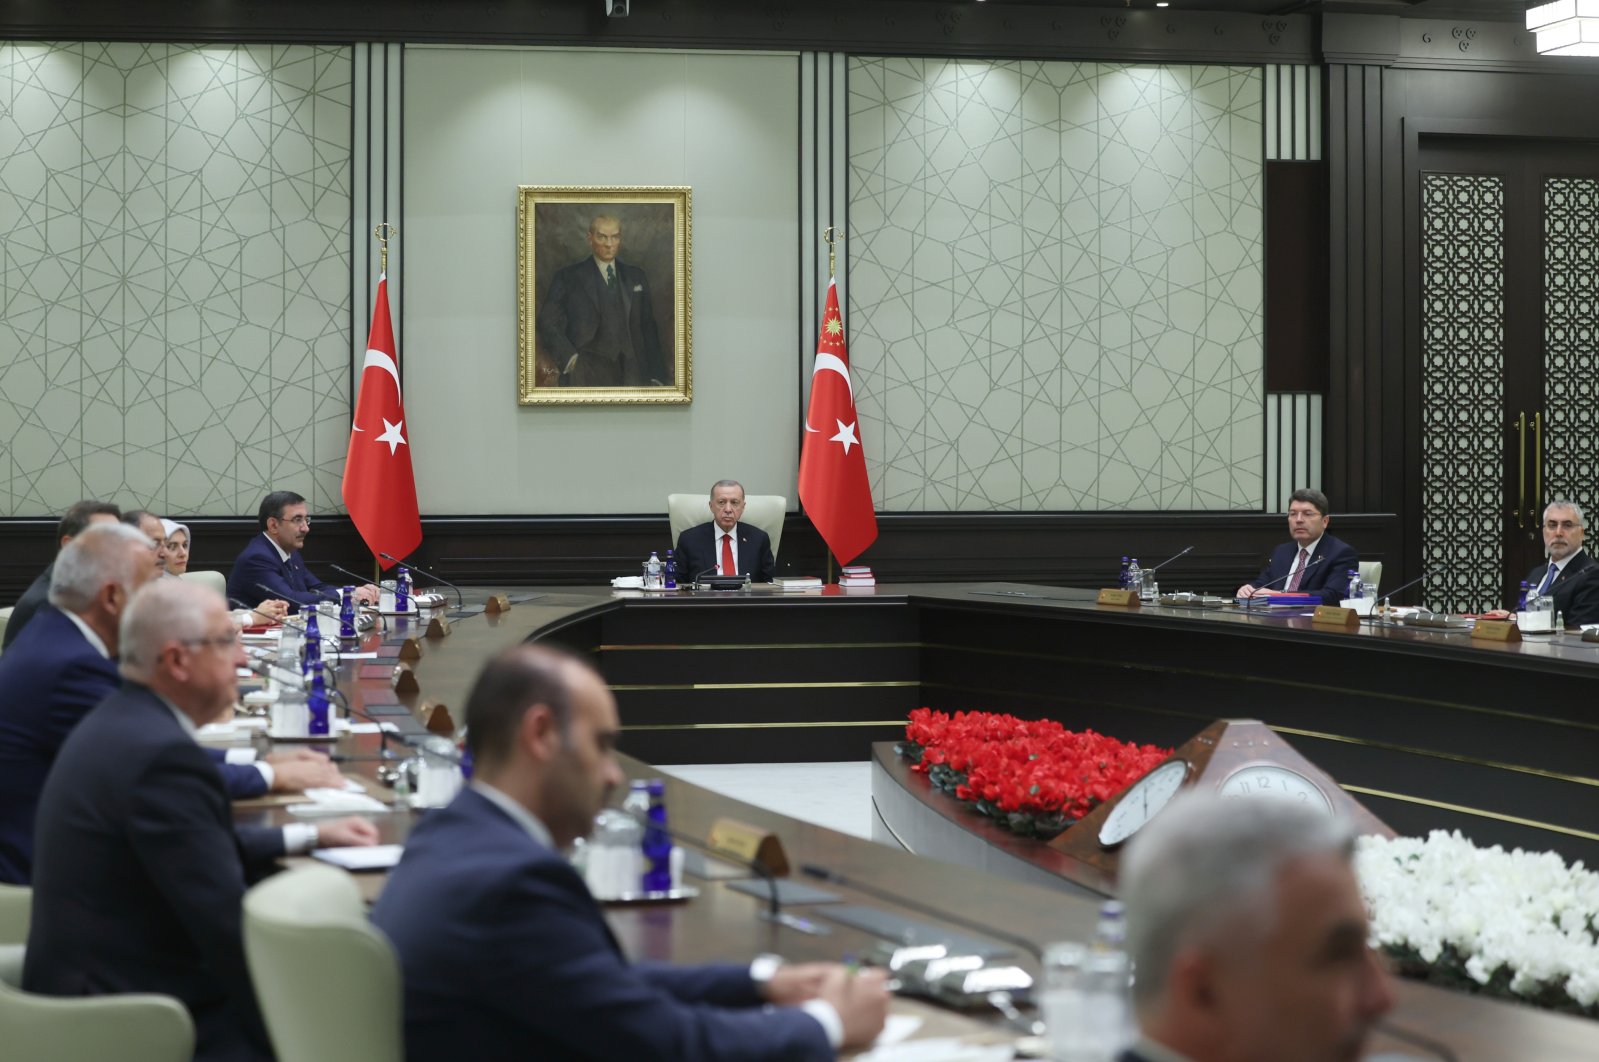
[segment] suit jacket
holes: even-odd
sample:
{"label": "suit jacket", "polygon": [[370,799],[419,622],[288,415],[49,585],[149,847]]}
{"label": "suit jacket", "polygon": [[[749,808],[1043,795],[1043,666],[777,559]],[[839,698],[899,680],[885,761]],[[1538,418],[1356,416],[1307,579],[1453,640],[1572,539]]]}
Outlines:
{"label": "suit jacket", "polygon": [[7,623],[3,638],[0,642],[0,650],[9,649],[24,627],[32,618],[38,609],[48,603],[48,594],[52,583],[54,560],[50,565],[38,576],[14,605],[12,614]]}
{"label": "suit jacket", "polygon": [[[1562,614],[1564,624],[1571,626],[1599,622],[1599,571],[1582,574],[1599,567],[1598,563],[1583,549],[1572,556],[1556,577],[1549,591],[1555,599],[1555,609]],[[1527,577],[1529,589],[1540,586],[1549,566],[1547,561],[1530,571]]]}
{"label": "suit jacket", "polygon": [[[673,383],[673,373],[661,351],[647,278],[642,268],[614,260],[618,280],[617,291],[611,291],[591,256],[559,270],[554,276],[544,302],[537,311],[536,332],[540,343],[561,372],[563,386],[642,386]],[[566,368],[573,355],[579,356],[569,373]]]}
{"label": "suit jacket", "polygon": [[[719,549],[719,530],[712,521],[686,529],[680,536],[676,546],[679,582],[690,580],[718,563]],[[760,528],[741,522],[735,526],[739,574],[750,575],[752,582],[771,582],[775,575],[775,559],[771,551],[769,535]]]}
{"label": "suit jacket", "polygon": [[[321,600],[338,601],[337,588],[320,580],[307,569],[299,551],[292,552],[287,561],[281,560],[274,544],[261,532],[254,536],[235,560],[228,582],[228,595],[252,607],[269,598],[281,599],[297,606],[313,606]],[[272,589],[271,594],[262,589],[262,584]]]}
{"label": "suit jacket", "polygon": [[195,1019],[199,1060],[264,1060],[273,1057],[246,969],[241,936],[241,903],[248,882],[266,870],[283,849],[246,851],[235,831],[219,773],[161,699],[146,687],[129,682],[84,718],[64,743],[40,799],[35,852],[32,914],[22,982],[27,990],[60,997],[158,991],[181,999]]}
{"label": "suit jacket", "polygon": [[[1346,543],[1329,534],[1324,534],[1310,559],[1310,563],[1298,588],[1299,593],[1318,593],[1325,604],[1336,605],[1348,595],[1349,569],[1358,569],[1359,562],[1358,553]],[[1250,585],[1284,593],[1300,547],[1297,542],[1290,541],[1275,548],[1265,569]]]}
{"label": "suit jacket", "polygon": [[747,967],[720,965],[686,968],[627,962],[581,877],[559,854],[540,844],[490,800],[468,787],[445,809],[427,815],[410,834],[404,856],[385,886],[371,917],[395,945],[402,966],[407,1057],[412,1059],[537,1060],[613,1059],[650,1060],[831,1060],[834,1055],[819,1022],[796,1008],[762,1008]]}

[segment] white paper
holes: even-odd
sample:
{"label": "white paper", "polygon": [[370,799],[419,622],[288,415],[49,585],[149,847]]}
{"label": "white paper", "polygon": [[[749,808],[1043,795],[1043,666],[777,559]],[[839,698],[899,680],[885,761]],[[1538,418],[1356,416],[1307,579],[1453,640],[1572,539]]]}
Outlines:
{"label": "white paper", "polygon": [[381,723],[373,722],[351,722],[348,730],[352,734],[378,734],[380,730],[398,734],[399,729],[396,724],[385,722]]}
{"label": "white paper", "polygon": [[397,864],[404,850],[402,845],[389,844],[385,845],[337,847],[318,849],[312,853],[313,857],[336,866],[352,871],[384,869],[390,868]]}

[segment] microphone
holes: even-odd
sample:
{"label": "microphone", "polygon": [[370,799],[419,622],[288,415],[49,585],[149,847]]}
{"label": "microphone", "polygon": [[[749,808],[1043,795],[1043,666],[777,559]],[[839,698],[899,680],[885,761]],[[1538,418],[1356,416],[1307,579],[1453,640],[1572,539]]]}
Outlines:
{"label": "microphone", "polygon": [[281,622],[272,619],[266,614],[259,611],[257,607],[245,604],[241,599],[229,596],[226,599],[229,604],[236,608],[258,616],[270,623]]}
{"label": "microphone", "polygon": [[379,551],[379,557],[397,564],[404,564],[414,571],[419,571],[435,581],[454,590],[457,595],[457,610],[465,611],[464,598],[460,587],[434,572],[415,563],[402,561],[385,552]]}
{"label": "microphone", "polygon": [[[1292,569],[1286,575],[1268,582],[1256,588],[1257,591],[1271,588],[1275,584],[1284,582],[1293,577],[1294,573]],[[1325,555],[1319,553],[1301,570],[1301,574],[1307,573],[1326,559]],[[1253,603],[1256,599],[1254,595],[1245,599],[1245,606],[1246,610],[1253,607]]]}
{"label": "microphone", "polygon": [[285,593],[283,589],[273,587],[258,581],[255,586],[266,594],[268,598],[284,599],[294,604],[300,608],[313,607],[316,601],[322,598],[316,597],[308,601],[299,599],[294,595],[308,593],[304,591],[292,591]]}
{"label": "microphone", "polygon": [[646,829],[659,829],[674,841],[712,857],[735,863],[751,871],[766,884],[768,892],[768,906],[758,914],[764,920],[776,923],[809,935],[827,935],[830,929],[782,909],[777,881],[770,868],[760,861],[713,848],[705,842],[673,828],[655,823],[636,815],[631,815],[634,821]]}
{"label": "microphone", "polygon": [[960,927],[1019,948],[1036,959],[1042,969],[1043,951],[1039,944],[1031,940],[982,923],[975,922],[962,916],[925,905],[908,897],[848,877],[816,864],[803,864],[800,869],[803,873],[839,886],[856,890],[881,901],[906,908],[933,919]]}
{"label": "microphone", "polygon": [[1190,545],[1179,552],[1156,565],[1149,568],[1141,569],[1146,573],[1157,571],[1168,564],[1186,555],[1195,549],[1195,545]]}
{"label": "microphone", "polygon": [[1420,583],[1424,580],[1447,570],[1451,563],[1446,562],[1395,589],[1385,594],[1383,598],[1385,609],[1389,608],[1392,596]]}

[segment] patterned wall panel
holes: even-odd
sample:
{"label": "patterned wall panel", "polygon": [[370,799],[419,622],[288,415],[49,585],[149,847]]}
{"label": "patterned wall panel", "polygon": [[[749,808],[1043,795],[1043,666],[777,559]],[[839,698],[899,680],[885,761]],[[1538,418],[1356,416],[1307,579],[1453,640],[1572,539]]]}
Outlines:
{"label": "patterned wall panel", "polygon": [[1262,81],[1259,68],[856,58],[849,69],[849,320],[856,389],[877,505],[886,510],[1259,509],[1263,499],[1261,299]]}
{"label": "patterned wall panel", "polygon": [[1548,178],[1544,186],[1545,251],[1544,304],[1545,358],[1544,497],[1573,499],[1592,512],[1599,472],[1594,443],[1594,428],[1599,422],[1599,181],[1592,178]]}
{"label": "patterned wall panel", "polygon": [[[1426,581],[1424,598],[1432,607],[1473,612],[1498,599],[1503,553],[1501,522],[1504,504],[1502,447],[1504,342],[1504,183],[1498,176],[1422,174],[1423,514],[1422,542],[1424,571],[1445,566],[1444,573]],[[1480,558],[1477,564],[1448,563],[1462,557]]]}
{"label": "patterned wall panel", "polygon": [[350,50],[344,47],[0,43],[0,475],[0,515],[43,515],[90,495],[186,516],[250,513],[270,487],[298,488],[321,511],[337,506],[349,416],[350,236]]}

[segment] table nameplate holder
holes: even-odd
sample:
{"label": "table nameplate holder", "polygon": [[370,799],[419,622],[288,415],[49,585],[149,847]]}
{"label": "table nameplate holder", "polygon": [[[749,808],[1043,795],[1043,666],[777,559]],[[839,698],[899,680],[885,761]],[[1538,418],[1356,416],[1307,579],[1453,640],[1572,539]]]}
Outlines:
{"label": "table nameplate holder", "polygon": [[1096,605],[1130,608],[1137,608],[1141,606],[1138,594],[1135,590],[1124,588],[1101,588],[1096,599]]}
{"label": "table nameplate holder", "polygon": [[1517,625],[1509,621],[1487,620],[1478,620],[1472,629],[1471,638],[1477,641],[1491,641],[1507,643],[1518,643],[1523,640]]}

